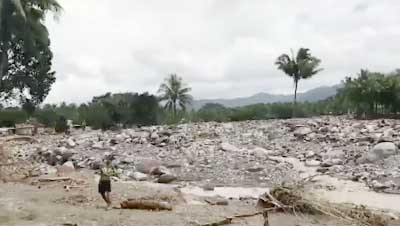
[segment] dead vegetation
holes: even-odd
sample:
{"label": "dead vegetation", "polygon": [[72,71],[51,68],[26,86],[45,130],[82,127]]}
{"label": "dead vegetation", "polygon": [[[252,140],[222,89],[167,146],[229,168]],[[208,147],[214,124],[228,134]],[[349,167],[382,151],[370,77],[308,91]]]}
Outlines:
{"label": "dead vegetation", "polygon": [[324,215],[338,219],[345,222],[362,226],[387,226],[388,224],[386,220],[380,215],[376,213],[364,206],[348,205],[342,205],[334,204],[321,200],[317,200],[305,192],[304,184],[298,184],[294,185],[281,185],[276,187],[269,192],[264,194],[259,200],[257,206],[260,208],[264,208],[272,210],[285,212],[296,215],[301,215],[305,214],[314,215]]}

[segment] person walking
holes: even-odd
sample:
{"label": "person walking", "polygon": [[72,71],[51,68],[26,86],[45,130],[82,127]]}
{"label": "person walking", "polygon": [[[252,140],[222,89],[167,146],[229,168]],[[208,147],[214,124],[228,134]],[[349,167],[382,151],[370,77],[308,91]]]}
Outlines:
{"label": "person walking", "polygon": [[112,162],[113,158],[108,156],[105,160],[105,164],[101,166],[100,171],[100,178],[98,186],[98,191],[101,195],[103,199],[106,203],[107,204],[107,208],[106,209],[108,210],[112,208],[112,203],[110,198],[111,186],[111,176],[116,176],[116,172],[113,166],[112,167]]}

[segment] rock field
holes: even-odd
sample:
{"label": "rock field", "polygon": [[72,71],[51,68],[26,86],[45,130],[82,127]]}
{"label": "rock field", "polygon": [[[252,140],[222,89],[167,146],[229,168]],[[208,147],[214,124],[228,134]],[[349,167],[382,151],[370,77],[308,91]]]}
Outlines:
{"label": "rock field", "polygon": [[41,135],[36,137],[37,141],[31,144],[15,142],[12,146],[14,156],[34,163],[37,168],[35,175],[57,173],[61,174],[81,168],[98,169],[104,156],[115,156],[114,164],[120,172],[118,180],[147,180],[162,183],[192,184],[210,189],[217,186],[253,186],[260,187],[269,186],[296,178],[292,165],[275,157],[296,158],[309,167],[316,167],[318,172],[343,179],[363,182],[375,191],[393,193],[400,191],[400,156],[398,151],[400,143],[400,124],[395,120],[381,120],[363,121],[348,119],[344,117],[319,117],[319,118],[219,123],[210,122],[206,123],[185,124],[174,126],[157,126],[111,131],[77,130],[68,135]]}

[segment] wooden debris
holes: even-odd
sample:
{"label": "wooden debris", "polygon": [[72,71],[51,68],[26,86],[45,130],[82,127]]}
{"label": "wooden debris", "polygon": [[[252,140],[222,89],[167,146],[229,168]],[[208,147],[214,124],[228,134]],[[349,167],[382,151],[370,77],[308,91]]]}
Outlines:
{"label": "wooden debris", "polygon": [[227,225],[232,223],[232,218],[226,218],[217,222],[202,224],[198,225],[201,226],[214,226]]}
{"label": "wooden debris", "polygon": [[155,201],[151,200],[147,200],[129,199],[131,200],[127,200],[120,203],[122,209],[137,209],[156,210],[168,210],[168,211],[172,210],[172,206],[170,204],[163,202]]}
{"label": "wooden debris", "polygon": [[57,177],[53,178],[39,178],[38,181],[41,182],[52,182],[61,181],[65,181],[72,180],[72,178],[68,177]]}

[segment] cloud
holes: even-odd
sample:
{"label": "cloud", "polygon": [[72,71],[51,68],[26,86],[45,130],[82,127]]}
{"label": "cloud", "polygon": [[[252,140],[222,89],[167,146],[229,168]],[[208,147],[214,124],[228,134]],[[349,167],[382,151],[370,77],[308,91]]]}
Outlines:
{"label": "cloud", "polygon": [[345,3],[333,0],[320,1],[316,0],[273,0],[269,1],[209,0],[196,1],[126,0],[111,1],[107,0],[59,0],[65,9],[58,22],[54,22],[50,16],[47,22],[50,32],[54,57],[54,68],[57,72],[57,80],[46,102],[82,102],[89,101],[93,95],[100,95],[106,92],[156,92],[159,85],[168,74],[177,73],[192,87],[194,98],[225,98],[251,95],[259,92],[292,93],[293,85],[289,77],[277,70],[274,64],[276,57],[293,49],[304,47],[310,48],[313,55],[321,59],[324,71],[309,80],[301,81],[299,89],[303,91],[322,85],[332,85],[340,82],[345,76],[354,75],[363,67],[375,71],[390,71],[397,67],[400,35],[399,14],[400,6],[396,0],[379,1],[375,0],[362,1],[358,0],[350,0]]}

